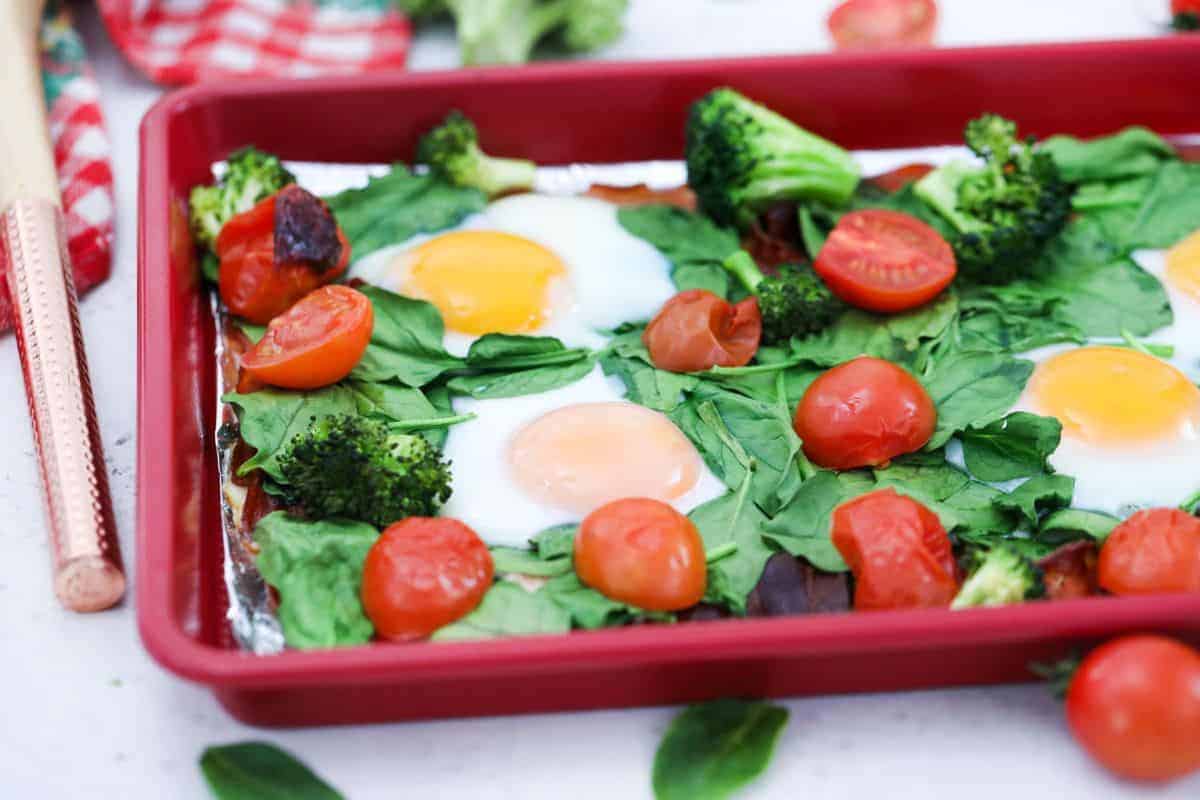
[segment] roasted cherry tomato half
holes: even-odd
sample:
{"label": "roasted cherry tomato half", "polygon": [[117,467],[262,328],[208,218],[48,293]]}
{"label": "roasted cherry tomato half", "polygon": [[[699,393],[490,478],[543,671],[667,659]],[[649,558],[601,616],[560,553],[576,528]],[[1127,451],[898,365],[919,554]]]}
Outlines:
{"label": "roasted cherry tomato half", "polygon": [[846,0],[834,9],[826,22],[837,50],[873,50],[929,46],[933,42],[937,21],[937,7],[934,0]]}
{"label": "roasted cherry tomato half", "polygon": [[929,440],[935,429],[937,416],[933,401],[918,381],[904,369],[886,360],[863,356],[830,369],[817,378],[805,392],[795,412],[794,428],[802,442],[805,455],[818,466],[841,470],[867,466],[880,466],[900,455],[918,450]]}
{"label": "roasted cherry tomato half", "polygon": [[761,339],[762,323],[756,297],[752,297],[735,304],[730,303],[708,290],[694,289],[679,293],[666,302],[644,331],[642,338],[656,367],[673,372],[685,372],[705,370],[715,366],[744,366],[754,357]]}
{"label": "roasted cherry tomato half", "polygon": [[1139,511],[1114,528],[1102,546],[1099,562],[1099,581],[1102,588],[1114,594],[1143,594],[1181,592],[1200,592],[1200,519],[1176,508],[1159,508]]}
{"label": "roasted cherry tomato half", "polygon": [[887,193],[894,193],[919,180],[935,169],[933,165],[925,163],[912,163],[867,179],[867,182]]}
{"label": "roasted cherry tomato half", "polygon": [[1092,651],[1084,660],[1070,682],[1066,700],[1067,721],[1075,738],[1100,764],[1123,778],[1150,781],[1167,781],[1200,769],[1200,653],[1184,644],[1162,636],[1136,635],[1113,640]]}
{"label": "roasted cherry tomato half", "polygon": [[470,527],[452,518],[409,517],[388,527],[369,551],[363,567],[361,597],[365,611],[380,638],[399,641],[422,638],[473,611],[492,584],[494,572],[492,557],[486,545]]}
{"label": "roasted cherry tomato half", "polygon": [[251,209],[228,220],[222,227],[216,242],[216,253],[220,260],[218,287],[222,301],[235,314],[253,323],[266,324],[310,292],[333,281],[345,271],[350,259],[350,247],[342,230],[336,227],[336,238],[341,247],[331,264],[278,261],[276,241],[277,199],[281,193],[298,187],[290,186],[263,200]]}
{"label": "roasted cherry tomato half", "polygon": [[847,213],[839,220],[817,255],[814,268],[835,295],[851,305],[874,312],[893,313],[921,306],[937,296],[953,281],[957,269],[952,247],[931,227],[914,216],[890,210],[869,209]]}
{"label": "roasted cherry tomato half", "polygon": [[1098,594],[1097,568],[1099,552],[1095,542],[1088,540],[1078,540],[1062,545],[1036,562],[1037,567],[1042,570],[1046,598],[1052,600],[1072,599]]}
{"label": "roasted cherry tomato half", "polygon": [[835,508],[832,519],[832,541],[855,576],[854,609],[859,610],[876,610],[949,606],[959,589],[957,570],[948,535],[935,514],[919,502],[898,494],[892,489],[881,489],[849,501]]}
{"label": "roasted cherry tomato half", "polygon": [[574,563],[579,580],[610,598],[650,611],[675,611],[693,606],[702,599],[706,586],[706,567],[703,541],[692,521],[666,503],[648,498],[627,498],[605,504],[585,517],[576,536],[574,550]]}
{"label": "roasted cherry tomato half", "polygon": [[347,376],[359,362],[369,343],[373,327],[373,306],[363,293],[344,286],[330,285],[311,292],[285,312],[271,321],[264,336],[242,359],[242,366],[251,376],[266,384],[292,389],[314,389],[334,383]]}

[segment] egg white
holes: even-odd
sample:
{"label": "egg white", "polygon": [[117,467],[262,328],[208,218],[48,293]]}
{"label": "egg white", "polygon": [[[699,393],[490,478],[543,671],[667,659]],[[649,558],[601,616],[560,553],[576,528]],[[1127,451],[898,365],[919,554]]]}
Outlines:
{"label": "egg white", "polygon": [[[539,394],[519,397],[481,400],[460,396],[453,401],[455,413],[476,413],[476,418],[450,428],[445,448],[453,473],[452,495],[441,511],[442,515],[457,518],[471,527],[489,544],[524,547],[531,536],[551,526],[581,521],[578,513],[544,504],[528,496],[511,477],[507,453],[511,438],[526,425],[553,410],[574,404],[623,401],[624,385],[617,378],[608,378],[598,365],[591,373],[575,383]],[[683,514],[725,493],[726,487],[703,462],[696,485],[671,504]]]}
{"label": "egg white", "polygon": [[1174,355],[1168,360],[1178,368],[1194,382],[1200,382],[1200,300],[1174,286],[1166,276],[1166,250],[1142,250],[1132,253],[1133,259],[1145,270],[1156,277],[1165,288],[1174,316],[1173,324],[1162,329],[1147,337],[1146,341],[1173,345],[1175,349]]}

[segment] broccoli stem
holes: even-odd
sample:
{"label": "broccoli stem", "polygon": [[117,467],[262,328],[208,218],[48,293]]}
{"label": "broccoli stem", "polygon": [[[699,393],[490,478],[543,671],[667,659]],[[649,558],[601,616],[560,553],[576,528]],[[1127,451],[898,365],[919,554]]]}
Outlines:
{"label": "broccoli stem", "polygon": [[747,252],[739,249],[725,259],[722,264],[723,268],[735,276],[748,292],[754,293],[757,288],[764,278],[763,274],[752,257]]}
{"label": "broccoli stem", "polygon": [[536,165],[532,162],[527,160],[496,157],[484,155],[480,161],[479,187],[490,197],[515,189],[522,189],[532,186],[535,177]]}

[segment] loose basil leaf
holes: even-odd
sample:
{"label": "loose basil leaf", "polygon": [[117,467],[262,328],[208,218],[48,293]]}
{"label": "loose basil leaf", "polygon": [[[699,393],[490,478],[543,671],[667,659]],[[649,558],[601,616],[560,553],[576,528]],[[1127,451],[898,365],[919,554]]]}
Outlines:
{"label": "loose basil leaf", "polygon": [[490,588],[477,608],[457,621],[439,629],[430,637],[434,641],[457,641],[512,636],[565,633],[571,629],[571,617],[567,611],[552,600],[545,591],[529,592],[517,584],[507,581],[499,581]]}
{"label": "loose basil leaf", "polygon": [[574,540],[578,530],[578,524],[563,524],[546,529],[532,537],[530,542],[540,558],[544,560],[549,560],[564,557],[570,559],[573,555]]}
{"label": "loose basil leaf", "polygon": [[999,510],[1013,512],[1019,515],[1031,526],[1037,527],[1039,517],[1045,512],[1069,506],[1073,496],[1075,480],[1069,476],[1057,475],[1040,475],[1029,479],[1009,494],[1001,494],[995,498],[994,503]]}
{"label": "loose basil leaf", "polygon": [[360,598],[362,565],[379,534],[374,527],[365,523],[341,520],[306,521],[291,517],[284,512],[273,512],[258,522],[253,536],[260,549],[256,564],[265,581],[277,589],[280,599],[278,613],[287,644],[298,649],[324,648],[360,644],[370,641],[374,629],[363,610]]}
{"label": "loose basil leaf", "polygon": [[357,414],[359,406],[357,394],[345,385],[337,384],[310,392],[294,392],[268,388],[247,394],[229,393],[222,400],[237,406],[242,440],[256,449],[256,454],[239,466],[238,475],[244,475],[258,468],[277,481],[284,481],[277,460],[278,454],[292,437],[307,430],[312,420],[322,417],[343,414]]}
{"label": "loose basil leaf", "polygon": [[705,600],[729,608],[738,614],[745,614],[747,597],[762,576],[764,567],[773,551],[765,545],[762,536],[762,527],[767,518],[749,496],[751,482],[748,475],[738,490],[729,492],[694,509],[688,516],[699,530],[707,552],[731,543],[737,546],[736,552],[709,565]]}
{"label": "loose basil leaf", "polygon": [[594,369],[594,360],[581,350],[574,363],[537,367],[509,372],[488,372],[451,378],[446,384],[452,393],[468,395],[477,399],[489,399],[514,397],[545,392],[571,384],[587,376]]}
{"label": "loose basil leaf", "polygon": [[688,707],[671,722],[655,755],[652,781],[656,800],[724,800],[759,776],[769,764],[779,735],[788,720],[788,709],[764,702],[723,699]]}
{"label": "loose basil leaf", "polygon": [[214,795],[220,800],[343,800],[343,796],[292,755],[274,745],[263,742],[245,742],[233,744],[209,747],[204,750],[199,763],[203,775]]}
{"label": "loose basil leaf", "polygon": [[937,422],[935,431],[925,450],[933,450],[941,447],[955,434],[971,426],[986,425],[1003,416],[1018,399],[1034,367],[1033,362],[1015,358],[1007,354],[987,351],[969,351],[950,354],[936,363],[931,374],[925,381],[925,386],[937,408]]}
{"label": "loose basil leaf", "polygon": [[490,549],[494,568],[497,573],[514,573],[538,577],[554,577],[571,571],[573,567],[571,559],[560,557],[549,559],[544,558],[535,551],[506,547],[494,547]]}
{"label": "loose basil leaf", "polygon": [[1062,425],[1057,419],[1024,412],[1014,412],[1001,419],[981,427],[968,427],[961,435],[965,463],[968,470],[980,480],[997,482],[1032,476],[1049,470],[1047,459],[1058,447],[1061,437]]}
{"label": "loose basil leaf", "polygon": [[1042,141],[1037,148],[1042,152],[1048,153],[1057,165],[1062,179],[1070,183],[1086,183],[1100,181],[1109,181],[1155,174],[1166,160],[1172,160],[1178,157],[1173,147],[1158,135],[1143,127],[1132,126],[1112,135],[1085,140],[1065,135],[1052,136]]}
{"label": "loose basil leaf", "polygon": [[440,231],[456,225],[469,215],[482,210],[486,205],[486,195],[475,189],[455,186],[432,175],[414,175],[404,164],[396,164],[386,175],[371,178],[364,188],[346,190],[325,198],[350,244],[353,258],[360,259],[383,247],[403,242],[420,233]]}
{"label": "loose basil leaf", "polygon": [[448,353],[443,347],[444,327],[440,312],[429,303],[395,294],[379,287],[367,286],[359,290],[371,300],[374,311],[374,324],[371,340],[362,358],[350,375],[354,379],[371,382],[397,380],[411,387],[420,388],[450,370],[463,367],[463,360]]}
{"label": "loose basil leaf", "polygon": [[679,291],[696,288],[709,290],[722,297],[728,297],[730,290],[729,275],[720,264],[740,247],[736,232],[718,226],[702,215],[664,204],[620,208],[617,221],[630,233],[652,244],[671,262],[674,268],[672,277]]}
{"label": "loose basil leaf", "polygon": [[1067,508],[1050,513],[1042,520],[1038,530],[1038,538],[1050,542],[1060,542],[1087,537],[1102,543],[1120,521],[1115,517],[1099,512]]}

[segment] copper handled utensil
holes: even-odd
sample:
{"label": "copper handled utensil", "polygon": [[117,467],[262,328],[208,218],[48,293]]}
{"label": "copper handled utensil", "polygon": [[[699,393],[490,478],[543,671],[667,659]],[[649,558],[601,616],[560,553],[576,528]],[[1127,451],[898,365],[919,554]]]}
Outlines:
{"label": "copper handled utensil", "polygon": [[76,304],[76,294],[65,240],[58,184],[48,132],[40,73],[37,38],[45,0],[1,0],[0,5],[0,254],[7,266],[8,287],[43,486],[53,561],[55,593],[63,605],[72,611],[99,611],[120,601],[125,585]]}

